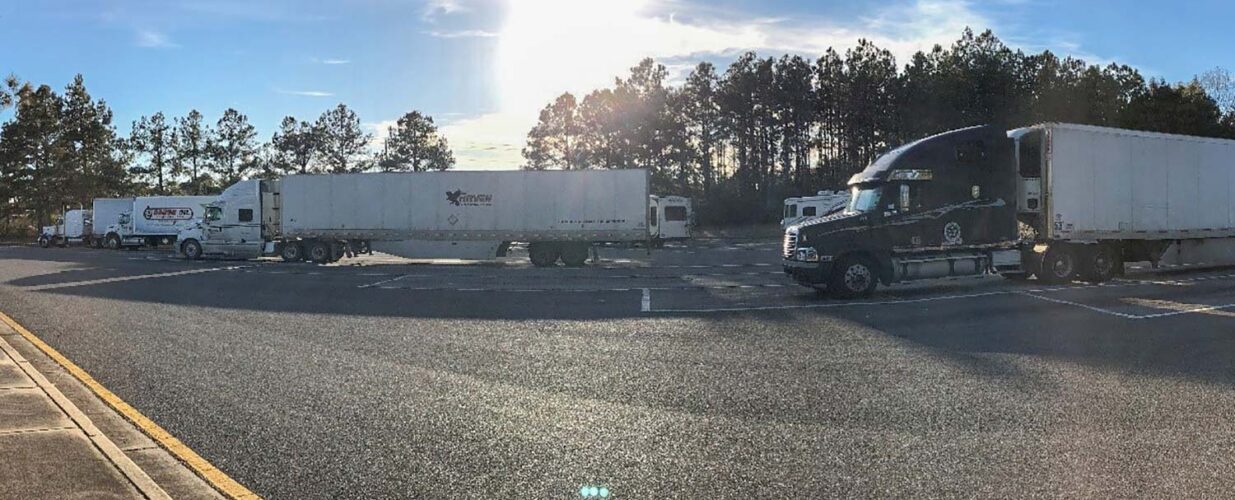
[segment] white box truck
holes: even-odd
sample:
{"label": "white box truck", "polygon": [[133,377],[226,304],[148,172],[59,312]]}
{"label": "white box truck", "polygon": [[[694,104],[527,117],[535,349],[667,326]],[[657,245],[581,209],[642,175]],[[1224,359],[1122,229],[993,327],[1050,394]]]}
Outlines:
{"label": "white box truck", "polygon": [[683,196],[662,196],[652,195],[649,199],[649,230],[651,234],[653,246],[660,247],[666,241],[683,240],[690,239],[694,217],[691,199]]}
{"label": "white box truck", "polygon": [[108,225],[104,231],[104,243],[109,248],[169,245],[175,242],[178,234],[181,230],[191,225],[204,214],[204,206],[215,200],[215,196],[154,196],[134,198],[128,210],[119,214],[115,223]]}
{"label": "white box truck", "polygon": [[59,216],[53,225],[43,227],[38,238],[38,246],[45,248],[53,246],[65,247],[70,243],[82,243],[87,245],[91,244],[92,222],[91,210],[81,209],[66,210]]}
{"label": "white box truck", "polygon": [[585,171],[468,171],[413,173],[377,173],[288,176],[276,181],[249,180],[234,184],[208,205],[205,218],[179,233],[179,250],[190,260],[209,255],[246,258],[277,254],[287,261],[333,262],[350,251],[374,250],[411,258],[491,259],[504,255],[512,242],[528,243],[529,258],[537,266],[552,266],[559,260],[570,266],[584,265],[592,243],[649,241],[647,220],[648,176],[646,170],[589,170]]}
{"label": "white box truck", "polygon": [[890,151],[850,179],[851,199],[844,212],[790,226],[783,235],[784,270],[801,284],[845,296],[867,295],[881,282],[885,284],[919,279],[996,272],[1018,280],[1035,276],[1051,284],[1079,279],[1100,283],[1122,272],[1126,262],[1189,264],[1227,264],[1235,262],[1235,141],[1078,125],[1047,123],[1006,132],[990,126],[961,129],[926,138]]}
{"label": "white box truck", "polygon": [[119,224],[121,215],[132,211],[134,198],[129,197],[125,198],[97,198],[93,200],[91,242],[96,248],[101,247],[106,238],[108,228]]}

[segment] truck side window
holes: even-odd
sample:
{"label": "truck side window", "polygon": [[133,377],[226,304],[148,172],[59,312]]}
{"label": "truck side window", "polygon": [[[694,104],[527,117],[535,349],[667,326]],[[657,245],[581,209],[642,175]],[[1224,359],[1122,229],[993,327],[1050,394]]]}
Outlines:
{"label": "truck side window", "polygon": [[797,211],[798,207],[795,203],[790,205],[786,206],[786,212],[785,217],[788,218],[797,217]]}
{"label": "truck side window", "polygon": [[809,206],[802,209],[802,217],[811,217],[816,216],[817,212],[817,207],[813,206]]}
{"label": "truck side window", "polygon": [[688,217],[686,207],[682,206],[667,206],[664,211],[664,214],[667,221],[686,221]]}
{"label": "truck side window", "polygon": [[238,209],[238,216],[239,222],[252,222],[253,218],[253,209]]}
{"label": "truck side window", "polygon": [[653,206],[654,207],[649,207],[649,224],[652,226],[656,226],[658,217],[657,216],[657,208]]}

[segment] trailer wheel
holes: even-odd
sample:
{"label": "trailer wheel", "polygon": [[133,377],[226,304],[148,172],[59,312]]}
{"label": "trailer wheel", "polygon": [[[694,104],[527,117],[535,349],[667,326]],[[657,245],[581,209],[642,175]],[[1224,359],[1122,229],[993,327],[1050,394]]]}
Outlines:
{"label": "trailer wheel", "polygon": [[1043,281],[1050,284],[1058,284],[1069,283],[1078,277],[1078,261],[1076,253],[1071,246],[1063,244],[1050,245],[1043,258],[1039,278]]}
{"label": "trailer wheel", "polygon": [[589,254],[590,246],[588,243],[571,243],[562,245],[560,253],[560,258],[563,264],[569,267],[581,267],[585,265]]}
{"label": "trailer wheel", "polygon": [[92,245],[94,248],[99,249],[103,248],[103,243],[102,239],[98,238],[93,238],[92,241]]}
{"label": "trailer wheel", "polygon": [[835,267],[828,285],[829,293],[841,298],[851,298],[868,296],[876,289],[878,281],[877,267],[868,259],[860,256],[851,256],[843,258],[839,265]]}
{"label": "trailer wheel", "polygon": [[182,252],[188,260],[198,260],[202,258],[202,248],[199,242],[194,239],[187,239],[182,246]]}
{"label": "trailer wheel", "polygon": [[528,246],[529,259],[535,267],[550,267],[554,265],[559,258],[560,248],[556,243],[548,242],[531,242]]}
{"label": "trailer wheel", "polygon": [[50,245],[50,240],[45,236],[41,236],[38,240],[38,245],[43,248],[48,248]]}
{"label": "trailer wheel", "polygon": [[332,256],[332,250],[329,244],[326,242],[318,240],[310,243],[308,250],[308,258],[313,262],[319,264],[325,264],[330,263]]}
{"label": "trailer wheel", "polygon": [[106,246],[110,249],[115,250],[121,248],[121,240],[117,233],[110,233],[105,237]]}
{"label": "trailer wheel", "polygon": [[1120,263],[1117,255],[1110,246],[1100,244],[1084,253],[1082,262],[1081,271],[1084,280],[1093,283],[1100,283],[1111,280],[1117,273]]}
{"label": "trailer wheel", "polygon": [[284,262],[301,262],[304,258],[304,251],[299,242],[289,241],[290,242],[285,242],[280,250],[280,256]]}

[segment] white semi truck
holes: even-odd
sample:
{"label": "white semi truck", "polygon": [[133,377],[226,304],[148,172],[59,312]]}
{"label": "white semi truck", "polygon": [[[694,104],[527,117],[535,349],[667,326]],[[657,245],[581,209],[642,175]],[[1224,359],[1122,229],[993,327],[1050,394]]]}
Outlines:
{"label": "white semi truck", "polygon": [[1105,281],[1121,273],[1126,262],[1186,264],[1227,264],[1235,262],[1235,141],[1078,125],[1050,123],[1008,131],[989,126],[966,128],[929,137],[892,150],[850,179],[851,198],[844,212],[788,226],[783,241],[784,271],[802,284],[844,297],[870,294],[878,284],[994,272],[1021,280],[1035,275],[1043,282]]}
{"label": "white semi truck", "polygon": [[175,242],[178,234],[181,230],[195,223],[204,213],[204,206],[215,200],[215,196],[154,196],[133,198],[127,209],[118,213],[114,222],[107,225],[103,232],[103,242],[109,248],[169,245]]}
{"label": "white semi truck", "polygon": [[189,260],[208,255],[241,258],[277,255],[288,261],[334,262],[350,252],[373,250],[410,258],[445,258],[483,260],[504,256],[513,242],[527,243],[530,260],[535,266],[554,266],[558,260],[571,267],[585,264],[593,243],[649,241],[648,214],[648,173],[644,170],[591,170],[583,171],[475,171],[317,175],[292,175],[275,181],[249,180],[232,185],[207,206],[205,217],[179,233],[179,249]]}
{"label": "white semi truck", "polygon": [[108,228],[120,223],[121,215],[132,211],[134,198],[129,197],[125,198],[97,198],[93,200],[92,220],[93,220],[90,242],[97,248],[102,247],[106,238]]}
{"label": "white semi truck", "polygon": [[74,209],[63,212],[52,226],[43,226],[38,239],[39,246],[45,248],[52,246],[64,247],[71,243],[81,243],[87,245],[91,244],[92,222],[91,210],[81,209]]}

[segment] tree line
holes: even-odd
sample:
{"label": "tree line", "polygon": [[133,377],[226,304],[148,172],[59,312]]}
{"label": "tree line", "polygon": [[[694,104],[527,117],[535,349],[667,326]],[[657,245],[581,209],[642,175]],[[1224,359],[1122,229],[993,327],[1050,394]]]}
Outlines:
{"label": "tree line", "polygon": [[901,67],[890,52],[864,39],[843,53],[830,49],[813,61],[797,55],[764,58],[751,51],[738,56],[721,74],[711,62],[699,62],[680,85],[669,85],[667,67],[646,58],[610,88],[596,89],[580,99],[566,92],[543,108],[522,152],[526,169],[644,168],[652,172],[653,192],[694,196],[703,223],[763,222],[777,218],[783,197],[807,195],[823,189],[842,189],[848,178],[890,147],[947,130],[990,123],[1010,128],[1045,122],[1066,122],[1235,139],[1235,86],[1229,73],[1218,68],[1184,84],[1145,79],[1136,69],[1123,64],[1094,65],[1073,57],[1059,57],[1047,50],[1033,55],[1007,47],[989,30],[978,35],[967,29],[953,45],[916,53]]}
{"label": "tree line", "polygon": [[455,165],[454,155],[431,117],[416,111],[407,112],[385,131],[377,151],[372,150],[373,135],[364,130],[356,113],[341,103],[309,122],[287,115],[267,142],[259,140],[258,133],[245,114],[229,107],[213,123],[195,109],[180,117],[170,117],[161,112],[134,120],[127,136],[119,134],[107,102],[91,97],[80,74],[59,94],[47,85],[37,85],[9,75],[0,87],[0,111],[11,109],[12,117],[0,126],[0,233],[23,232],[46,223],[65,207],[90,206],[93,198],[140,195],[212,194],[244,178],[271,178],[294,173],[342,173],[372,171],[417,171],[448,170]]}

